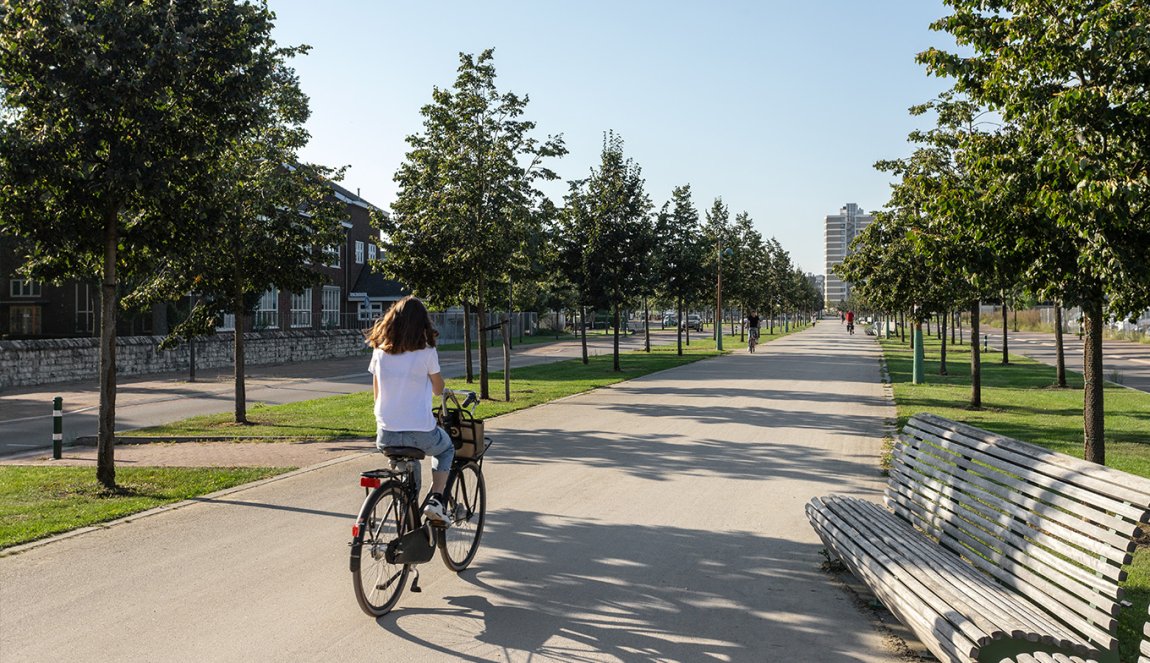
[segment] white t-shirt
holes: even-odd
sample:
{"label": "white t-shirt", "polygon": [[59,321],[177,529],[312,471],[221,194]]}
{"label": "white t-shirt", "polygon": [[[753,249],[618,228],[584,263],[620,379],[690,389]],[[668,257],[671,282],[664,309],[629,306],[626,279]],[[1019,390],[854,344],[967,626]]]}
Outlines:
{"label": "white t-shirt", "polygon": [[368,369],[379,385],[379,396],[375,403],[374,411],[379,429],[393,431],[432,431],[437,424],[432,413],[432,386],[429,376],[441,372],[436,348],[430,347],[425,349],[397,354],[389,354],[380,349],[374,349]]}

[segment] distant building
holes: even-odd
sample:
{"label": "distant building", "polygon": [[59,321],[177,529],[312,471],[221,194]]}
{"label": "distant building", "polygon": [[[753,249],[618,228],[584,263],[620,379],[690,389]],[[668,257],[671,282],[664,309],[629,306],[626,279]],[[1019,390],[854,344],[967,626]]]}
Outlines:
{"label": "distant building", "polygon": [[[328,247],[328,262],[313,267],[324,276],[324,283],[297,293],[282,292],[274,288],[264,293],[248,323],[250,330],[358,329],[367,326],[394,301],[409,293],[402,285],[371,271],[370,262],[382,256],[378,232],[370,225],[370,214],[375,207],[355,193],[331,182],[332,195],[346,205],[346,218],[341,222],[346,234],[341,245]],[[66,282],[59,285],[22,279],[16,273],[22,259],[14,240],[0,235],[0,339],[97,336],[100,304],[98,283]],[[150,312],[124,314],[118,324],[120,335],[152,334],[161,335],[168,333],[168,318],[174,311],[175,302],[155,305]],[[218,331],[233,331],[235,324],[234,315],[227,314],[219,322]]]}
{"label": "distant building", "polygon": [[847,203],[837,215],[829,215],[825,217],[825,243],[826,271],[824,296],[828,307],[837,307],[839,303],[848,299],[850,295],[850,284],[841,280],[834,272],[834,268],[842,262],[849,253],[850,244],[859,233],[874,220],[873,215],[863,214],[856,203]]}
{"label": "distant building", "polygon": [[825,276],[820,274],[818,275],[811,273],[807,273],[806,277],[810,283],[814,286],[824,302],[826,301],[826,291],[825,293],[826,280]]}

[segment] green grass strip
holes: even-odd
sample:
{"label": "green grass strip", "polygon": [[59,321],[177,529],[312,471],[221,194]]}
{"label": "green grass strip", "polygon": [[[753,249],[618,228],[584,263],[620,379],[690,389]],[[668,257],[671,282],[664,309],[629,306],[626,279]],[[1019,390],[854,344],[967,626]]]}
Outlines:
{"label": "green grass strip", "polygon": [[287,472],[294,468],[170,468],[148,467],[117,469],[118,491],[109,491],[97,483],[92,467],[0,466],[0,549],[56,534],[109,521],[159,506],[210,493]]}

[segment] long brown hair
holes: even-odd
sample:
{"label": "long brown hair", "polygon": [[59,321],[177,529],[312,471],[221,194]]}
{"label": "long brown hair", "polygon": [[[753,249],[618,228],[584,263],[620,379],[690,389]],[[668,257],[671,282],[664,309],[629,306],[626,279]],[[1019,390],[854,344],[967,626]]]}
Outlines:
{"label": "long brown hair", "polygon": [[376,321],[372,328],[365,334],[367,344],[374,348],[378,348],[389,354],[397,354],[424,349],[428,347],[435,347],[438,332],[433,325],[429,314],[424,304],[414,296],[408,296],[395,302],[382,318]]}

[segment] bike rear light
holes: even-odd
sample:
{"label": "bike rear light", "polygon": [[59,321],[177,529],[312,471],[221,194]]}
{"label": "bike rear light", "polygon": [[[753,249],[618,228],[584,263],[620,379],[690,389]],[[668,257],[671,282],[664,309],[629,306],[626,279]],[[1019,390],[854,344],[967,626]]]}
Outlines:
{"label": "bike rear light", "polygon": [[353,525],[352,532],[352,537],[356,539],[359,535],[359,525],[357,524]]}
{"label": "bike rear light", "polygon": [[381,486],[381,479],[377,477],[362,476],[360,482],[363,487],[371,488],[375,488]]}

